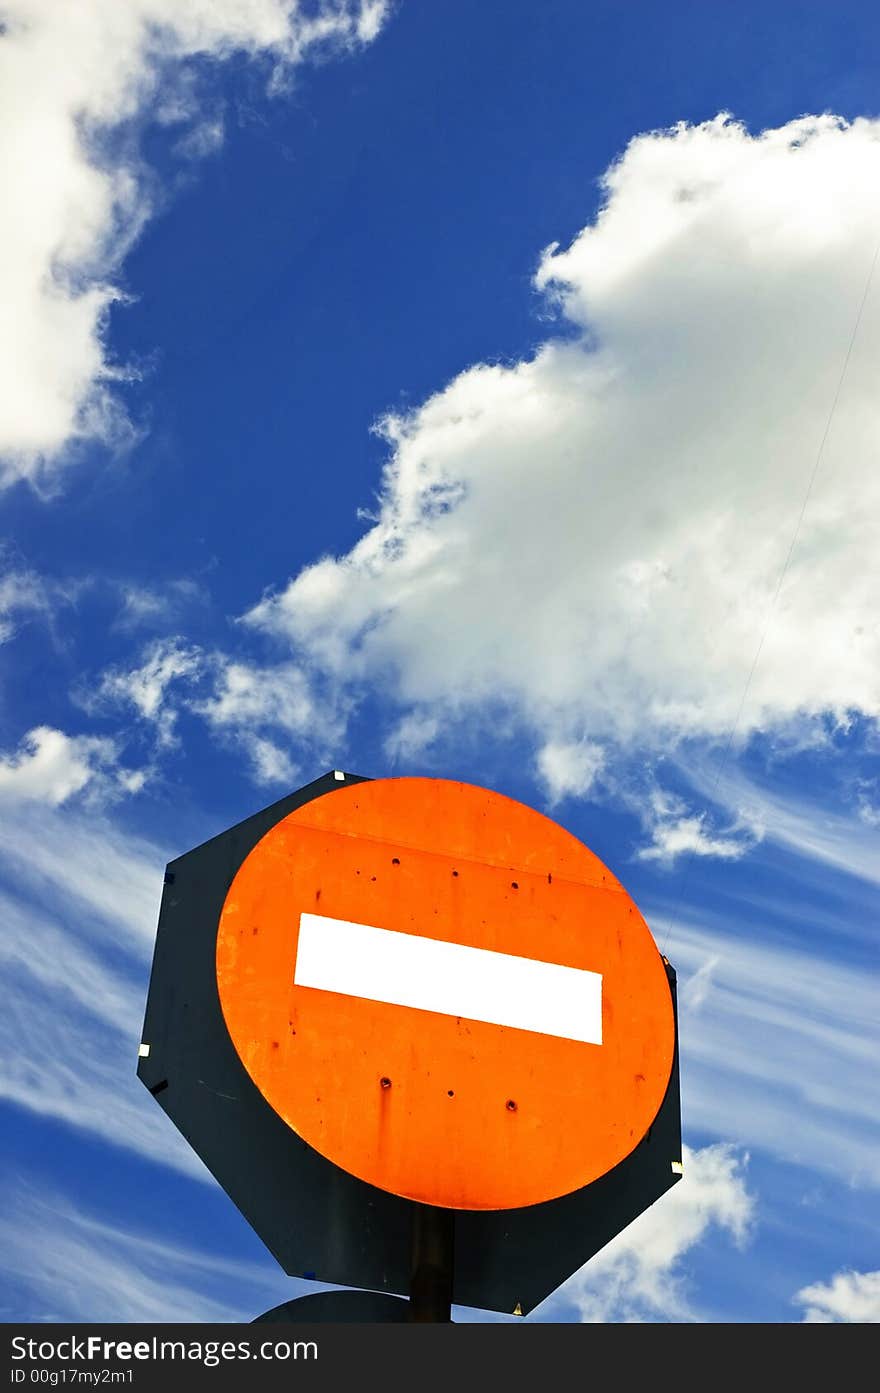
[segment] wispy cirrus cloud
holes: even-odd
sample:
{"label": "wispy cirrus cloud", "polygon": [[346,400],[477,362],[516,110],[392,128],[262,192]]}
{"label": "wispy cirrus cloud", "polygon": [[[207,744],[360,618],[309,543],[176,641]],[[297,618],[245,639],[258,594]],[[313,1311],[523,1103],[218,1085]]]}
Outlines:
{"label": "wispy cirrus cloud", "polygon": [[189,709],[204,720],[217,739],[241,750],[248,758],[252,776],[259,785],[290,784],[298,775],[299,766],[291,751],[303,752],[308,749],[326,753],[333,750],[342,735],[347,702],[328,691],[326,684],[317,684],[304,666],[296,663],[267,664],[216,653],[210,658],[211,676],[209,694],[189,700]]}
{"label": "wispy cirrus cloud", "polygon": [[177,746],[177,723],[182,714],[202,720],[219,745],[244,753],[252,780],[262,786],[293,783],[299,775],[299,756],[314,751],[326,758],[342,738],[349,701],[328,688],[299,663],[260,663],[241,650],[234,655],[203,648],[175,636],[153,640],[132,663],[112,665],[90,684],[80,683],[76,701],[89,712],[128,712],[153,733],[156,759]]}
{"label": "wispy cirrus cloud", "polygon": [[0,809],[0,956],[4,969],[4,1009],[0,1017],[0,1097],[7,1102],[201,1179],[209,1178],[203,1166],[169,1124],[136,1078],[137,1054],[165,859],[161,851],[111,828],[95,811],[23,803]]}
{"label": "wispy cirrus cloud", "polygon": [[23,619],[28,616],[39,615],[45,617],[51,614],[53,606],[49,589],[42,577],[29,570],[10,568],[0,579],[0,644],[12,638]]}
{"label": "wispy cirrus cloud", "polygon": [[6,1318],[56,1322],[182,1322],[237,1323],[250,1320],[268,1308],[303,1291],[301,1284],[289,1282],[267,1256],[266,1264],[237,1260],[99,1215],[74,1203],[57,1189],[38,1190],[32,1183],[8,1183],[8,1197],[0,1227],[6,1262],[15,1275],[22,1310],[7,1312]]}
{"label": "wispy cirrus cloud", "polygon": [[683,1148],[684,1179],[619,1234],[539,1309],[539,1317],[560,1305],[573,1305],[583,1322],[660,1321],[692,1321],[711,1319],[713,1314],[702,1311],[687,1283],[685,1256],[714,1228],[722,1230],[738,1247],[747,1243],[755,1217],[756,1201],[747,1184],[748,1156],[729,1146],[715,1145],[699,1149]]}
{"label": "wispy cirrus cloud", "polygon": [[878,885],[880,881],[880,858],[877,854],[877,834],[873,819],[876,780],[853,778],[852,769],[860,764],[859,752],[845,756],[844,781],[855,784],[850,808],[840,806],[844,795],[839,791],[832,806],[810,793],[782,791],[766,779],[749,778],[732,760],[714,769],[704,757],[689,760],[684,772],[695,792],[745,826],[754,828],[761,837],[810,862],[816,862]]}
{"label": "wispy cirrus cloud", "polygon": [[876,1120],[880,1113],[876,1069],[878,1041],[876,991],[864,968],[836,960],[831,949],[811,943],[809,923],[801,922],[800,947],[784,941],[754,906],[743,906],[739,916],[732,907],[700,925],[692,911],[671,923],[663,915],[647,913],[655,934],[679,972],[683,1113],[687,1127],[858,1185],[880,1186]]}
{"label": "wispy cirrus cloud", "polygon": [[0,1098],[11,1104],[200,1179],[210,1179],[199,1160],[178,1137],[135,1076],[145,993],[145,968],[117,951],[110,966],[106,947],[84,935],[69,919],[52,918],[0,891],[0,910],[4,920],[0,954],[4,969],[4,1009],[0,1023]]}
{"label": "wispy cirrus cloud", "polygon": [[189,610],[205,607],[208,597],[204,584],[191,578],[184,577],[170,580],[160,585],[146,585],[129,581],[119,582],[116,587],[122,604],[112,627],[118,632],[135,632],[139,630],[159,630],[166,635],[169,628],[179,624]]}
{"label": "wispy cirrus cloud", "polygon": [[[12,1183],[0,1230],[8,1265],[15,1271],[27,1320],[167,1322],[178,1321],[241,1322],[316,1287],[286,1278],[267,1256],[266,1263],[229,1259],[169,1236],[109,1220],[72,1202],[57,1190],[42,1191],[20,1181]],[[695,1306],[686,1280],[684,1260],[714,1228],[725,1232],[736,1245],[747,1242],[756,1204],[747,1186],[746,1158],[728,1148],[717,1146],[685,1151],[685,1179],[658,1204],[641,1216],[534,1313],[533,1320],[552,1319],[555,1309],[574,1306],[583,1321],[696,1320],[707,1317]],[[463,1309],[457,1319],[494,1318]],[[21,1318],[14,1310],[6,1318]]]}
{"label": "wispy cirrus cloud", "polygon": [[201,650],[176,638],[158,639],[146,647],[139,665],[132,669],[117,667],[105,670],[94,697],[89,704],[113,703],[133,708],[139,717],[154,726],[159,746],[168,748],[175,744],[176,707],[168,699],[170,686],[192,681],[203,670],[204,660]]}
{"label": "wispy cirrus cloud", "polygon": [[147,963],[152,949],[161,892],[162,873],[169,854],[147,840],[122,831],[94,809],[87,813],[75,806],[68,808],[10,799],[0,806],[0,855],[5,867],[5,874],[25,900],[52,913],[65,909],[105,942],[122,946],[127,952]]}

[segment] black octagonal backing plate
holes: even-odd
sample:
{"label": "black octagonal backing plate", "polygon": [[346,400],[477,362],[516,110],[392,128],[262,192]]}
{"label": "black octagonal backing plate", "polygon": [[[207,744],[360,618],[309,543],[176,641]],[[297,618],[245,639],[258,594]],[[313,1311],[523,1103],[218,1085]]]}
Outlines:
{"label": "black octagonal backing plate", "polygon": [[[175,860],[167,866],[142,1038],[150,1052],[139,1060],[137,1074],[288,1274],[340,1285],[406,1295],[409,1284],[412,1203],[371,1186],[342,1170],[306,1144],[272,1109],[246,1073],[225,1027],[217,988],[215,956],[219,918],[231,882],[248,853],[277,822],[306,803],[364,779],[357,775],[332,771]],[[649,1133],[621,1164],[595,1182],[559,1199],[518,1210],[456,1211],[454,1303],[504,1312],[529,1312],[680,1178],[681,1141],[677,1017],[676,1048],[668,1090]],[[667,969],[675,1009],[675,973]]]}

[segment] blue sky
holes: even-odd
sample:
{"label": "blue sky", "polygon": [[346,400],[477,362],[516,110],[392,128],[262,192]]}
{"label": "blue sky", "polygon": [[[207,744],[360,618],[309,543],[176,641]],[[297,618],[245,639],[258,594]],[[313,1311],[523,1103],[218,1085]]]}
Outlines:
{"label": "blue sky", "polygon": [[555,816],[608,863],[633,895],[679,974],[686,1179],[528,1319],[771,1322],[879,1319],[876,1066],[880,683],[876,363],[880,347],[880,125],[876,99],[880,20],[870,6],[458,3],[254,0],[83,0],[73,14],[48,0],[0,5],[0,145],[5,211],[0,231],[0,637],[0,885],[5,965],[3,1311],[5,1320],[247,1319],[297,1292],[134,1077],[164,862],[328,769],[459,778],[498,789]]}

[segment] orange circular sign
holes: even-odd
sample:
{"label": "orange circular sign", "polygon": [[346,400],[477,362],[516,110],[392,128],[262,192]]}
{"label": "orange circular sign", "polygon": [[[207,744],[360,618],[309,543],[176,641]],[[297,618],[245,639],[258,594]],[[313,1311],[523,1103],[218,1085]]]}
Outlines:
{"label": "orange circular sign", "polygon": [[221,1007],[234,1046],[256,1087],[293,1130],[327,1159],[372,1185],[412,1200],[456,1209],[503,1209],[543,1202],[581,1188],[613,1168],[639,1144],[659,1111],[670,1076],[674,1049],[674,1010],[664,965],[648,928],[628,893],[597,857],[558,824],[514,800],[473,785],[439,779],[397,778],[350,784],[305,804],[273,826],[245,859],[230,887],[220,918],[216,962]]}

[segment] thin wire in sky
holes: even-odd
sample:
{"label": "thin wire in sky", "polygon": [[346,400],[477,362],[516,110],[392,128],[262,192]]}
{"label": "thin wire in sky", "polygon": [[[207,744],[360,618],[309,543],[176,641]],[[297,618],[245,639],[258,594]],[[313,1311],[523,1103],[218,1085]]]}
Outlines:
{"label": "thin wire in sky", "polygon": [[[737,733],[750,689],[770,627],[777,602],[796,547],[805,515],[823,457],[869,294],[880,253],[880,240],[878,240],[866,279],[839,377],[787,553],[768,607],[764,623],[743,690],[735,718],[728,735],[708,801],[713,803]],[[664,949],[668,944],[670,936],[678,924],[678,919],[696,852],[692,851],[687,854],[677,897],[664,934]]]}

